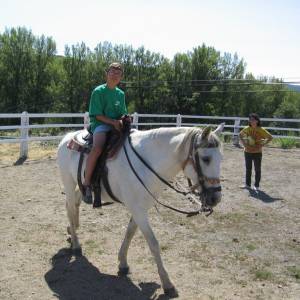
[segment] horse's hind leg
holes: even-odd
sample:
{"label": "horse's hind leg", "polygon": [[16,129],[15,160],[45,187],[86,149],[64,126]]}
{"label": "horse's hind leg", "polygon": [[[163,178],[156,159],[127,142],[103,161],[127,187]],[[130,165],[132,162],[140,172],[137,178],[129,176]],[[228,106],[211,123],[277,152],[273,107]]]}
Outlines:
{"label": "horse's hind leg", "polygon": [[161,258],[159,244],[155,236],[149,223],[147,213],[142,213],[140,212],[133,215],[135,221],[138,226],[142,232],[149,246],[149,247],[157,265],[158,271],[162,284],[165,294],[172,298],[177,297],[178,295],[177,291],[172,283],[169,278],[168,274],[163,265],[162,259]]}
{"label": "horse's hind leg", "polygon": [[133,237],[136,231],[137,227],[137,226],[133,218],[131,218],[128,225],[124,240],[119,251],[118,257],[119,261],[119,275],[127,275],[129,272],[129,267],[127,261],[127,255],[130,244]]}
{"label": "horse's hind leg", "polygon": [[80,197],[80,193],[76,188],[76,183],[71,176],[65,175],[62,178],[65,189],[66,199],[66,205],[67,215],[69,220],[70,226],[66,227],[68,232],[71,236],[71,242],[72,248],[75,254],[81,254],[81,247],[76,233],[76,229],[78,229],[79,225],[79,213]]}

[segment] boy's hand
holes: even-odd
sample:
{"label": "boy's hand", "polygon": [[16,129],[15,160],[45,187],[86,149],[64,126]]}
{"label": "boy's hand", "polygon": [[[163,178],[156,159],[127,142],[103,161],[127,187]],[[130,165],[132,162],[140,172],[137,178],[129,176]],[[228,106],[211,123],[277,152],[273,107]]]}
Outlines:
{"label": "boy's hand", "polygon": [[123,126],[123,124],[121,120],[114,120],[113,124],[114,128],[118,131],[122,131],[121,130]]}

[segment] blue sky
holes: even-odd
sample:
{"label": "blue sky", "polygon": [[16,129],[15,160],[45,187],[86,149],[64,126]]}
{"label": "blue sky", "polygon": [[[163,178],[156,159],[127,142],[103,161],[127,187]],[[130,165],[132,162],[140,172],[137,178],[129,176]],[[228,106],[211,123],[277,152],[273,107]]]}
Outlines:
{"label": "blue sky", "polygon": [[252,72],[255,76],[264,75],[300,81],[300,0],[287,0],[283,1],[271,0],[260,1],[256,0],[247,1],[223,0],[210,1],[194,0],[146,0],[112,0],[108,1],[94,0],[53,0],[49,1],[37,0],[0,0],[0,30],[1,34],[6,28],[22,26],[32,30],[33,34],[51,36],[56,41],[58,53],[63,54],[64,46],[78,43],[82,41],[92,49],[100,42],[107,41],[114,43],[131,45],[136,48],[143,45],[147,49],[160,53],[171,59],[176,52],[186,52],[203,43],[222,52],[237,53],[240,58],[244,58],[247,64],[247,72]]}

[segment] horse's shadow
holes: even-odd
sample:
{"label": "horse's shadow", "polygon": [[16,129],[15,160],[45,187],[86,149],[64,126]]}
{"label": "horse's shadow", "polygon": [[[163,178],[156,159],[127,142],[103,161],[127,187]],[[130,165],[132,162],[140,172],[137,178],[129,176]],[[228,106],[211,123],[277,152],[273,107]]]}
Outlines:
{"label": "horse's shadow", "polygon": [[272,203],[276,201],[284,200],[285,199],[281,198],[272,197],[268,194],[266,192],[262,191],[261,190],[257,191],[251,189],[250,191],[249,189],[249,193],[251,197],[258,199],[266,203]]}
{"label": "horse's shadow", "polygon": [[[57,298],[63,300],[80,300],[84,299],[97,300],[102,300],[106,299],[112,300],[116,299],[120,300],[125,299],[135,300],[146,299],[153,299],[157,296],[155,292],[160,286],[155,283],[141,283],[137,286],[131,281],[129,277],[123,276],[122,277],[118,276],[101,273],[98,268],[92,265],[85,256],[73,256],[71,250],[67,248],[62,248],[51,259],[52,265],[52,269],[47,272],[44,277],[49,287]],[[160,294],[159,299],[170,299],[161,295]]]}

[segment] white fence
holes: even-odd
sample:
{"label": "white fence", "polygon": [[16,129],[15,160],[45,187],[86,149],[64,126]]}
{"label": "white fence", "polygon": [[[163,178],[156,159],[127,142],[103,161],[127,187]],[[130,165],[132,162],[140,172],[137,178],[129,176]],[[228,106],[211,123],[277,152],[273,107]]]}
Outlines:
{"label": "white fence", "polygon": [[[72,129],[76,129],[86,128],[89,122],[89,118],[88,113],[77,113],[73,114],[69,113],[64,114],[60,113],[38,114],[24,112],[20,114],[0,114],[0,119],[5,119],[20,118],[20,125],[8,126],[0,126],[0,131],[19,131],[20,133],[18,137],[11,138],[7,135],[0,136],[0,144],[5,143],[20,143],[20,157],[27,157],[28,153],[28,143],[31,141],[56,140],[62,139],[63,135],[55,136],[48,135],[38,136],[30,135],[30,130],[35,129],[57,128]],[[238,133],[247,123],[248,118],[213,116],[202,116],[158,114],[143,114],[133,113],[133,125],[137,128],[145,127],[150,128],[162,126],[208,126],[206,125],[215,126],[222,122],[225,122],[225,135],[233,135],[233,143],[238,143]],[[300,128],[281,127],[277,127],[277,123],[296,124],[296,127],[299,127],[300,119],[288,119],[266,118],[261,118],[262,122],[266,122],[274,124],[276,126],[263,126],[271,132],[274,138],[288,138],[300,139],[299,132],[300,132]],[[54,123],[48,124],[31,124],[30,120],[38,119],[74,118],[82,119],[82,122],[74,124],[67,123],[61,124]],[[287,134],[273,134],[272,131],[279,131]],[[159,120],[155,123],[153,119]]]}

